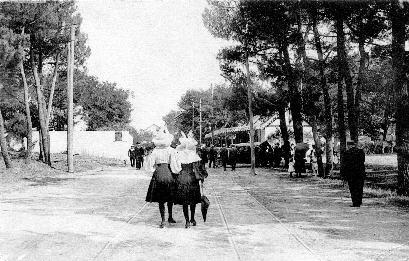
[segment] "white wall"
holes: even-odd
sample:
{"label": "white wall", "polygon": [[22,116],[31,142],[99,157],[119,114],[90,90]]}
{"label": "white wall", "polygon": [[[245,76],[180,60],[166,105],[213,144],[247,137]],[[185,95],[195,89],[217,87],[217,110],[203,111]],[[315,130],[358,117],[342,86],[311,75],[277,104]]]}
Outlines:
{"label": "white wall", "polygon": [[[123,160],[128,159],[127,153],[133,142],[132,136],[126,131],[122,131],[122,141],[115,141],[115,131],[74,131],[74,153],[96,156],[111,158],[115,158]],[[50,145],[51,153],[61,153],[67,150],[67,131],[50,131]],[[34,149],[35,152],[39,152],[39,133],[35,130],[33,133],[33,141],[36,142]]]}

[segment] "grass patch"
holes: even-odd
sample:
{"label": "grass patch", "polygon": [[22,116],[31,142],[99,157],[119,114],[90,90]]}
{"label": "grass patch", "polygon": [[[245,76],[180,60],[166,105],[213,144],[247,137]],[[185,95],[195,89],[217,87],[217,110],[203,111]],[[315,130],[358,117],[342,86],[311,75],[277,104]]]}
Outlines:
{"label": "grass patch", "polygon": [[365,186],[364,189],[363,197],[368,198],[392,198],[397,196],[396,192],[392,190],[386,189],[377,188],[369,187]]}
{"label": "grass patch", "polygon": [[387,199],[390,204],[397,205],[399,206],[408,208],[409,206],[409,197],[401,196],[395,196]]}
{"label": "grass patch", "polygon": [[[0,181],[3,185],[8,184],[17,183],[22,181],[39,180],[57,179],[58,176],[67,175],[67,154],[52,154],[51,157],[52,165],[51,167],[37,160],[39,155],[34,154],[31,160],[26,165],[25,159],[20,158],[12,159],[13,169],[6,169],[2,158],[0,161]],[[76,155],[74,158],[74,169],[76,173],[86,171],[107,167],[118,166],[123,166],[123,162],[121,160],[82,155]]]}

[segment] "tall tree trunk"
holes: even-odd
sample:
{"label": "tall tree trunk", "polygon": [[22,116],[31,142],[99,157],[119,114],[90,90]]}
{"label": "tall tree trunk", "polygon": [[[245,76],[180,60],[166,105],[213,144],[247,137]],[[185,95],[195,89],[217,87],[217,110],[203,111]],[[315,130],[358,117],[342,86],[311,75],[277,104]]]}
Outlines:
{"label": "tall tree trunk", "polygon": [[[26,164],[31,159],[32,153],[33,144],[32,139],[32,124],[30,108],[29,101],[29,89],[24,68],[24,57],[25,53],[23,48],[23,44],[20,44],[19,47],[21,54],[19,66],[20,72],[22,78],[24,93],[24,100],[26,116],[27,128],[27,142],[26,147],[27,145],[26,154]],[[21,33],[21,39],[24,39],[25,29],[23,26]]]}
{"label": "tall tree trunk", "polygon": [[318,127],[316,116],[312,116],[310,122],[310,124],[312,128],[313,137],[316,149],[315,147],[315,149],[317,158],[318,172],[318,176],[320,177],[324,177],[324,168],[322,160],[322,146],[321,141],[319,136]]}
{"label": "tall tree trunk", "polygon": [[358,129],[356,117],[355,96],[354,97],[353,82],[352,77],[350,71],[349,64],[347,58],[347,54],[345,46],[345,36],[343,22],[342,11],[337,16],[337,47],[338,57],[339,61],[338,62],[342,64],[341,73],[343,77],[345,82],[345,86],[347,97],[348,124],[350,135],[351,140],[358,142]]}
{"label": "tall tree trunk", "polygon": [[355,99],[354,103],[355,107],[355,114],[357,127],[361,126],[360,125],[360,108],[361,94],[364,84],[366,80],[366,69],[367,55],[365,51],[365,39],[361,36],[359,40],[359,44],[360,60],[358,75],[358,79],[355,92]]}
{"label": "tall tree trunk", "polygon": [[48,127],[46,124],[46,108],[45,99],[43,94],[43,90],[41,85],[41,81],[37,70],[37,66],[35,63],[33,50],[31,49],[30,53],[31,59],[31,63],[35,81],[37,96],[38,107],[40,127],[41,128],[41,132],[40,138],[42,142],[43,154],[43,162],[49,165],[51,165],[50,149],[49,142],[49,134]]}
{"label": "tall tree trunk", "polygon": [[21,61],[19,66],[24,88],[24,99],[26,116],[27,126],[27,143],[26,158],[26,162],[31,159],[33,142],[32,141],[32,125],[30,108],[29,101],[29,90],[25,73],[23,63]]}
{"label": "tall tree trunk", "polygon": [[[292,146],[290,146],[289,135],[287,126],[286,122],[286,117],[285,113],[286,111],[286,107],[287,107],[284,102],[282,102],[278,109],[279,114],[280,126],[281,138],[282,136],[284,148],[288,149]],[[290,156],[285,150],[284,153],[285,166],[288,166],[289,162],[289,158]]]}
{"label": "tall tree trunk", "polygon": [[255,157],[254,136],[253,116],[252,105],[252,98],[251,83],[249,67],[249,56],[247,48],[247,44],[245,44],[246,52],[246,65],[245,63],[247,78],[247,86],[248,102],[248,106],[250,133],[250,140],[251,160],[251,168],[250,175],[256,175],[255,170]]}
{"label": "tall tree trunk", "polygon": [[284,66],[287,73],[286,77],[288,83],[290,98],[290,107],[292,116],[294,132],[295,139],[296,143],[303,142],[303,134],[302,117],[301,113],[302,109],[302,103],[300,91],[299,91],[296,78],[292,68],[288,49],[289,47],[286,39],[283,39],[282,50],[281,50],[283,55],[284,61]]}
{"label": "tall tree trunk", "polygon": [[405,57],[405,41],[406,37],[405,26],[405,16],[399,1],[392,0],[392,6],[390,14],[390,18],[392,23],[392,58],[393,82],[396,100],[396,141],[398,165],[398,195],[409,195],[409,100],[407,86],[405,83],[406,78],[405,73],[406,69],[404,61]]}
{"label": "tall tree trunk", "polygon": [[338,122],[338,128],[340,144],[340,173],[343,178],[345,178],[344,171],[344,154],[346,150],[346,137],[345,120],[344,109],[343,80],[344,76],[343,73],[344,67],[343,69],[344,64],[342,59],[342,55],[344,43],[343,18],[339,15],[337,15],[336,20],[337,42],[337,53],[338,59],[337,63],[338,67],[338,74],[337,78],[338,90],[337,98]]}
{"label": "tall tree trunk", "polygon": [[332,113],[331,100],[328,89],[327,82],[325,74],[325,64],[322,47],[321,43],[320,36],[317,26],[317,18],[316,9],[311,10],[311,15],[313,26],[314,37],[315,45],[317,52],[319,63],[320,85],[324,100],[324,104],[325,126],[326,126],[325,135],[326,142],[325,145],[326,163],[325,167],[324,178],[329,176],[332,174],[333,166],[333,120]]}
{"label": "tall tree trunk", "polygon": [[51,85],[49,99],[48,104],[46,121],[46,125],[49,126],[51,116],[53,100],[55,89],[56,84],[58,76],[58,67],[60,55],[59,51],[56,55],[55,61],[55,65],[54,69],[52,82]]}
{"label": "tall tree trunk", "polygon": [[1,109],[0,110],[0,145],[1,151],[4,161],[6,168],[12,168],[12,165],[8,151],[6,139],[5,134],[4,120],[3,119]]}

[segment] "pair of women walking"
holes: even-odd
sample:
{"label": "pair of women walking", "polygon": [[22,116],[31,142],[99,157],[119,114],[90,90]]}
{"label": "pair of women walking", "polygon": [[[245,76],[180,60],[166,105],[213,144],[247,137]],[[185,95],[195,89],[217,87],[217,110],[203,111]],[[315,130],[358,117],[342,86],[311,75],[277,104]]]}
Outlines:
{"label": "pair of women walking", "polygon": [[[201,162],[201,158],[197,155],[196,150],[197,141],[194,140],[193,136],[190,132],[187,138],[182,132],[182,136],[179,140],[180,144],[175,150],[169,146],[173,140],[173,136],[165,130],[161,130],[152,141],[156,147],[146,160],[145,167],[147,171],[153,173],[146,197],[146,202],[158,202],[161,219],[160,228],[163,228],[165,224],[165,203],[167,203],[168,209],[168,223],[176,223],[172,215],[173,204],[182,205],[186,223],[184,228],[189,228],[191,224],[196,227],[195,212],[196,204],[201,202],[200,183],[207,177],[207,173]],[[190,218],[189,215],[189,205],[190,207]]]}

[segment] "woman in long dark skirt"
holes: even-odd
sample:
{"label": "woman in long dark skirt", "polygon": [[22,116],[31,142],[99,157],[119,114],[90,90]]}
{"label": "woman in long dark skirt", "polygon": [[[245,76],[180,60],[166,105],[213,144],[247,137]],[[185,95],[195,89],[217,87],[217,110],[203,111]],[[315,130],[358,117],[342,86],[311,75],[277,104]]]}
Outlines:
{"label": "woman in long dark skirt", "polygon": [[165,204],[167,201],[168,209],[168,223],[176,223],[172,216],[172,212],[173,200],[175,192],[175,180],[173,176],[181,171],[181,166],[178,161],[176,152],[170,145],[174,136],[166,132],[161,131],[153,140],[156,147],[147,158],[144,165],[146,170],[153,173],[151,181],[147,192],[146,199],[147,202],[158,202],[161,219],[160,228],[163,228],[165,223]]}
{"label": "woman in long dark skirt", "polygon": [[[196,151],[197,142],[194,140],[192,135],[187,139],[183,133],[180,139],[181,144],[178,147],[178,159],[181,164],[182,169],[176,179],[176,192],[174,196],[174,203],[179,204],[183,206],[183,211],[186,223],[184,228],[189,228],[191,224],[196,227],[195,214],[196,204],[201,202],[200,186],[199,182],[203,182],[207,175],[204,165]],[[190,219],[189,216],[189,205],[190,207]]]}

